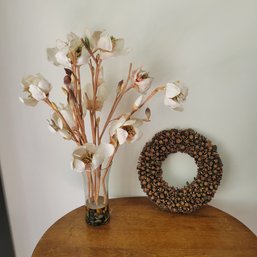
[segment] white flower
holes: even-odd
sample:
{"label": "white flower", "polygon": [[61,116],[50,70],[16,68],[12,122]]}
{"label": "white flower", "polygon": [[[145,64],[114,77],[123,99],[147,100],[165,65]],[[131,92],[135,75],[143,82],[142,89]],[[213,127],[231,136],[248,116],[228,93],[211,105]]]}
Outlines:
{"label": "white flower", "polygon": [[78,172],[83,172],[86,170],[91,168],[94,169],[98,168],[102,163],[114,153],[114,147],[112,144],[104,143],[100,144],[102,145],[97,146],[91,143],[86,143],[85,145],[77,147],[74,151],[73,154],[73,160],[71,164],[73,170],[77,171]]}
{"label": "white flower", "polygon": [[121,145],[126,142],[132,143],[139,139],[142,135],[142,133],[139,129],[139,128],[143,123],[143,121],[138,119],[131,119],[127,120],[125,116],[122,116],[119,120],[113,121],[111,126],[110,129],[110,135],[111,137],[115,136],[117,139],[120,145]]}
{"label": "white flower", "polygon": [[[51,116],[51,119],[49,123],[49,128],[51,132],[57,132],[65,139],[70,140],[72,137],[68,129],[66,124],[63,121],[60,116],[57,112],[53,112]],[[60,112],[66,121],[70,128],[74,127],[75,125],[75,124],[72,113],[69,106],[67,105],[60,108],[59,107]]]}
{"label": "white flower", "polygon": [[[102,108],[105,100],[107,99],[107,92],[106,87],[102,84],[98,86],[97,91],[96,97],[95,110],[97,111],[101,111]],[[86,91],[86,95],[87,97],[85,99],[86,108],[89,110],[90,110],[94,107],[93,96],[93,89],[92,84],[88,83],[85,90]]]}
{"label": "white flower", "polygon": [[89,54],[88,52],[83,45],[83,44],[81,40],[76,34],[71,32],[67,36],[67,41],[65,42],[66,41],[57,40],[57,43],[55,48],[48,48],[47,51],[48,60],[52,62],[54,65],[59,66],[69,67],[70,69],[72,62],[72,55],[76,56],[76,65],[79,66],[86,64],[87,64],[89,58]]}
{"label": "white flower", "polygon": [[104,59],[122,54],[124,54],[128,51],[124,50],[124,39],[119,38],[119,39],[116,38],[104,31],[99,36],[99,38],[96,45],[100,50],[100,54],[102,59]]}
{"label": "white flower", "polygon": [[89,44],[90,49],[93,51],[97,48],[97,43],[100,37],[100,35],[104,32],[102,31],[96,31],[92,32],[88,29],[85,29],[85,37],[84,35],[85,41],[88,45]]}
{"label": "white flower", "polygon": [[54,64],[54,65],[59,66],[69,67],[70,69],[71,65],[70,61],[67,56],[68,50],[69,49],[64,48],[60,48],[60,49],[56,47],[57,48],[48,48],[47,51],[48,60]]}
{"label": "white flower", "polygon": [[52,88],[51,84],[40,74],[35,74],[37,75],[30,75],[22,79],[22,84],[25,95],[24,97],[19,97],[20,101],[27,105],[34,106],[36,105],[38,101],[44,100],[49,94]]}
{"label": "white flower", "polygon": [[167,83],[165,90],[164,103],[165,105],[169,106],[173,109],[177,111],[183,111],[182,101],[183,102],[185,101],[188,94],[188,90],[186,87],[182,87],[181,85],[173,83]]}
{"label": "white flower", "polygon": [[103,51],[105,51],[112,52],[113,48],[113,45],[111,37],[108,33],[104,32],[102,32],[99,39],[97,43],[97,47],[101,49]]}
{"label": "white flower", "polygon": [[137,69],[132,72],[132,82],[134,86],[134,87],[138,92],[142,94],[146,92],[150,87],[153,80],[153,78],[149,77],[149,74],[141,69],[141,68]]}

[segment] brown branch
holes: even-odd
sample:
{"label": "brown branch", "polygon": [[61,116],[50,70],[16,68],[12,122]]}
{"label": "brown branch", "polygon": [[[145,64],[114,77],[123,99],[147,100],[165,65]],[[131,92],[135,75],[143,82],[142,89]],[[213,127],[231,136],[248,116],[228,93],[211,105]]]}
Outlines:
{"label": "brown branch", "polygon": [[75,54],[71,53],[72,59],[72,70],[74,78],[74,89],[73,89],[74,91],[74,95],[77,100],[77,83],[76,68],[76,58]]}
{"label": "brown branch", "polygon": [[128,75],[127,79],[124,85],[124,87],[121,92],[117,94],[114,101],[108,116],[104,125],[102,131],[100,135],[100,142],[106,129],[109,124],[110,121],[120,101],[124,95],[124,94],[128,92],[132,87],[129,87],[127,88],[128,83],[130,79],[132,68],[132,64],[130,63]]}
{"label": "brown branch", "polygon": [[81,133],[83,138],[86,144],[87,140],[87,137],[86,137],[84,121],[83,115],[82,98],[81,84],[80,71],[80,67],[77,67],[77,76],[78,86],[77,90],[78,96],[79,112],[78,119],[79,119],[79,123],[81,128]]}
{"label": "brown branch", "polygon": [[96,142],[95,137],[96,139],[95,132],[94,123],[94,119],[93,114],[91,109],[90,111],[90,121],[91,125],[92,139],[94,144],[96,144]]}
{"label": "brown branch", "polygon": [[[115,154],[116,154],[119,147],[119,143],[115,148],[113,155],[110,157],[107,163],[107,167],[106,168],[103,176],[102,177],[101,181],[103,189],[104,197],[104,204],[106,204],[108,199],[108,195],[106,194],[108,194],[105,183],[106,177],[107,176],[112,164],[112,162],[114,158]],[[100,185],[99,186],[100,188]]]}
{"label": "brown branch", "polygon": [[73,111],[75,115],[76,121],[78,124],[79,129],[80,127],[80,135],[82,138],[82,140],[84,144],[87,143],[87,138],[85,133],[83,132],[84,128],[84,121],[85,120],[81,119],[81,117],[80,113],[77,107],[75,106],[74,105],[74,109]]}
{"label": "brown branch", "polygon": [[82,97],[81,86],[80,71],[80,67],[77,67],[77,74],[78,88],[77,87],[78,95],[78,100],[81,116],[81,118],[83,118],[83,114],[82,101]]}
{"label": "brown branch", "polygon": [[159,92],[164,90],[165,88],[165,86],[160,86],[156,88],[148,95],[148,97],[143,101],[144,102],[140,104],[137,109],[132,110],[129,115],[128,114],[127,120],[130,119],[131,116],[140,109],[150,100]]}
{"label": "brown branch", "polygon": [[70,132],[73,139],[73,140],[79,144],[80,144],[78,139],[76,137],[73,131],[70,127],[65,119],[55,104],[52,103],[49,99],[50,98],[45,98],[44,101],[56,112],[57,112],[62,120],[62,121],[67,128],[69,132]]}
{"label": "brown branch", "polygon": [[96,58],[95,58],[94,54],[90,48],[91,47],[87,45],[84,39],[81,39],[82,42],[87,50],[94,61],[97,62]]}

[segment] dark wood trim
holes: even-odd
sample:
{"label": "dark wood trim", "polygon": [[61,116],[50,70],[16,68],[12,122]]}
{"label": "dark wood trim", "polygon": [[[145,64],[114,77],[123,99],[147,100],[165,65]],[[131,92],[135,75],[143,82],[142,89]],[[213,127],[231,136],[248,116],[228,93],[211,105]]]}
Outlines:
{"label": "dark wood trim", "polygon": [[12,240],[11,233],[8,216],[7,213],[6,205],[4,195],[4,191],[1,176],[1,166],[0,169],[0,257],[15,257],[13,244]]}

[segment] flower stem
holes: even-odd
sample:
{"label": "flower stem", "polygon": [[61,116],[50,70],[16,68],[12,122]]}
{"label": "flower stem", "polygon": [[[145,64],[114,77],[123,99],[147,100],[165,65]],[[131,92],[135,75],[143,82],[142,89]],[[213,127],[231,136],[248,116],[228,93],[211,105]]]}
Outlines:
{"label": "flower stem", "polygon": [[130,63],[129,69],[128,76],[123,89],[122,90],[119,94],[117,94],[110,111],[105,123],[103,127],[102,131],[100,135],[100,142],[102,138],[106,129],[109,124],[112,117],[118,105],[125,93],[126,93],[133,87],[129,87],[127,88],[128,83],[130,79],[132,68],[132,64]]}
{"label": "flower stem", "polygon": [[90,203],[91,201],[91,193],[92,189],[91,178],[91,172],[89,168],[88,170],[86,170],[87,179],[88,183],[88,196]]}
{"label": "flower stem", "polygon": [[77,74],[78,88],[77,87],[78,95],[78,101],[80,110],[81,118],[83,118],[83,114],[82,101],[82,97],[81,86],[80,71],[80,67],[77,67]]}
{"label": "flower stem", "polygon": [[131,116],[140,109],[149,101],[158,93],[161,91],[163,91],[165,88],[165,86],[160,86],[156,88],[147,96],[147,97],[138,107],[138,108],[131,111],[127,117],[127,120],[130,119]]}
{"label": "flower stem", "polygon": [[[113,155],[110,157],[107,163],[107,168],[106,168],[103,176],[102,177],[101,181],[103,190],[104,198],[104,204],[106,204],[108,199],[108,193],[106,187],[106,182],[105,184],[106,177],[109,171],[113,160],[115,155],[116,154],[119,147],[119,143],[115,148]],[[100,188],[100,185],[99,186]]]}
{"label": "flower stem", "polygon": [[95,58],[94,54],[90,48],[91,47],[87,45],[84,39],[81,39],[82,42],[87,50],[94,61],[96,62],[96,58]]}
{"label": "flower stem", "polygon": [[84,121],[83,116],[82,99],[81,85],[80,72],[80,67],[78,67],[76,68],[77,74],[77,101],[79,106],[78,109],[79,109],[78,116],[79,123],[81,131],[81,134],[85,144],[86,142],[87,144],[87,137],[86,137]]}
{"label": "flower stem", "polygon": [[73,131],[70,127],[65,119],[55,104],[50,101],[49,98],[45,98],[44,100],[54,111],[58,113],[62,121],[67,128],[69,132],[70,132],[73,139],[73,140],[79,144],[80,144],[78,139],[76,137]]}
{"label": "flower stem", "polygon": [[94,118],[92,110],[90,110],[90,117],[91,129],[92,135],[93,143],[96,144],[96,140],[95,129],[94,122]]}
{"label": "flower stem", "polygon": [[74,95],[77,100],[77,86],[78,88],[77,83],[76,68],[76,55],[73,53],[71,53],[72,59],[72,70],[74,78]]}

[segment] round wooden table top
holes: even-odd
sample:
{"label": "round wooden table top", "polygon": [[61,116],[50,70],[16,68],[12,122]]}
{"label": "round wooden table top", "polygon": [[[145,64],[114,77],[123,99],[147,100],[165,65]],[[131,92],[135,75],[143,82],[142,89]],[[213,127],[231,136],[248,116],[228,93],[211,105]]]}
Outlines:
{"label": "round wooden table top", "polygon": [[37,245],[32,256],[37,257],[104,257],[108,256],[115,257],[169,257],[173,256],[194,257],[232,257],[257,257],[257,237],[244,225],[236,219],[220,210],[210,206],[206,206],[190,215],[172,214],[168,212],[162,211],[152,203],[146,197],[135,197],[133,198],[126,198],[114,199],[110,200],[111,218],[109,224],[97,227],[91,227],[84,222],[85,212],[84,207],[77,208],[60,219],[47,230]]}

